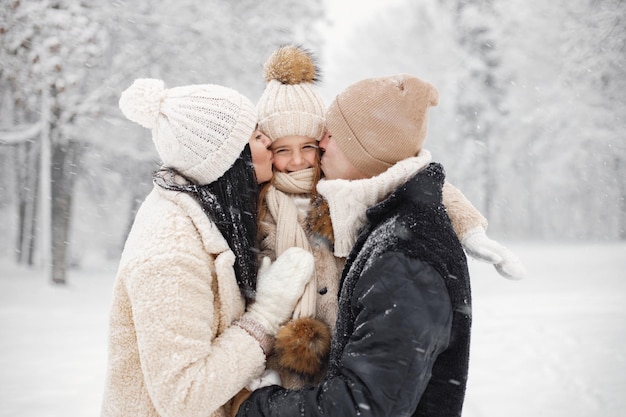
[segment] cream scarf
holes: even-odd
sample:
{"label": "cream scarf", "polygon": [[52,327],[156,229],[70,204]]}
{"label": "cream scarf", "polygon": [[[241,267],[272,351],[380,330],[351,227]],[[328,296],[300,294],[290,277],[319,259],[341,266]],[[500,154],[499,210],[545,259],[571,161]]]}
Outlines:
{"label": "cream scarf", "polygon": [[[276,224],[276,241],[275,252],[277,257],[290,247],[295,246],[311,251],[307,236],[302,226],[304,219],[299,217],[299,211],[293,197],[298,197],[304,194],[310,195],[313,188],[314,168],[288,173],[275,172],[274,176],[273,185],[269,187],[266,197],[268,209]],[[314,317],[316,312],[316,304],[317,286],[316,279],[311,279],[307,285],[301,298],[295,308],[292,318],[309,317]]]}
{"label": "cream scarf", "polygon": [[330,180],[319,180],[317,190],[328,201],[334,236],[334,254],[338,257],[347,257],[356,241],[359,230],[366,224],[366,210],[371,206],[385,199],[399,186],[406,182],[416,173],[428,165],[432,159],[430,152],[422,149],[417,156],[400,161],[382,173],[374,177],[358,180],[346,180],[342,179]]}

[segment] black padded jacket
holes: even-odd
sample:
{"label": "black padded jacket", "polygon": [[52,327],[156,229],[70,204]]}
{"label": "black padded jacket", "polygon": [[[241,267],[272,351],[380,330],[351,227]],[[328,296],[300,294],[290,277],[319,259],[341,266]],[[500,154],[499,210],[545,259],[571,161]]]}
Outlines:
{"label": "black padded jacket", "polygon": [[445,175],[441,165],[433,163],[398,188],[388,199],[368,209],[368,221],[346,262],[342,277],[337,325],[332,344],[329,370],[326,378],[319,386],[293,391],[274,386],[255,391],[239,410],[237,417],[266,416],[284,417],[305,416],[355,416],[366,417],[403,416],[438,416],[453,417],[461,415],[468,372],[471,313],[471,297],[466,258],[441,201],[441,190]]}

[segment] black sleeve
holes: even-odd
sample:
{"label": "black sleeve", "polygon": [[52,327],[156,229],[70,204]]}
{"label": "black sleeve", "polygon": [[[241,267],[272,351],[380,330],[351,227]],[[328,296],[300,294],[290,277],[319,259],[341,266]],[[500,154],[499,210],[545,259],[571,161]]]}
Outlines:
{"label": "black sleeve", "polygon": [[355,287],[350,303],[355,317],[354,329],[340,357],[340,370],[335,376],[328,378],[319,386],[293,391],[274,386],[255,391],[239,410],[237,417],[262,416],[343,416],[378,417],[396,415],[409,415],[415,408],[430,378],[432,367],[437,355],[447,347],[450,335],[452,316],[451,302],[442,277],[433,267],[419,260],[410,258],[400,253],[390,252],[381,256],[363,273]]}

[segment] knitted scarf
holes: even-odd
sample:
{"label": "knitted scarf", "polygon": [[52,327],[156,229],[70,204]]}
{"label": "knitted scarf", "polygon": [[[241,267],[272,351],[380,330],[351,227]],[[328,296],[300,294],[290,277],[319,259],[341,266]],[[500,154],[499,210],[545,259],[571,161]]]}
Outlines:
{"label": "knitted scarf", "polygon": [[[269,189],[266,196],[268,210],[276,223],[276,257],[280,256],[289,247],[296,246],[311,251],[307,236],[301,224],[298,208],[290,195],[310,195],[313,189],[314,169],[310,168],[304,170],[288,173],[278,172],[274,174],[273,184]],[[307,285],[301,298],[295,308],[292,318],[309,317],[315,317],[317,288],[316,279],[311,279]]]}

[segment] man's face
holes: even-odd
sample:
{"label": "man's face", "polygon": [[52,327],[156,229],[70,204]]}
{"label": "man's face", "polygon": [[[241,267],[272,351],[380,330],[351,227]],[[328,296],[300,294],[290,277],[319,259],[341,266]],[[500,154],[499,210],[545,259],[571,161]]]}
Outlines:
{"label": "man's face", "polygon": [[341,179],[354,180],[367,178],[367,176],[362,173],[353,165],[349,162],[340,149],[330,133],[327,131],[319,145],[322,150],[321,167],[322,170],[326,179]]}

